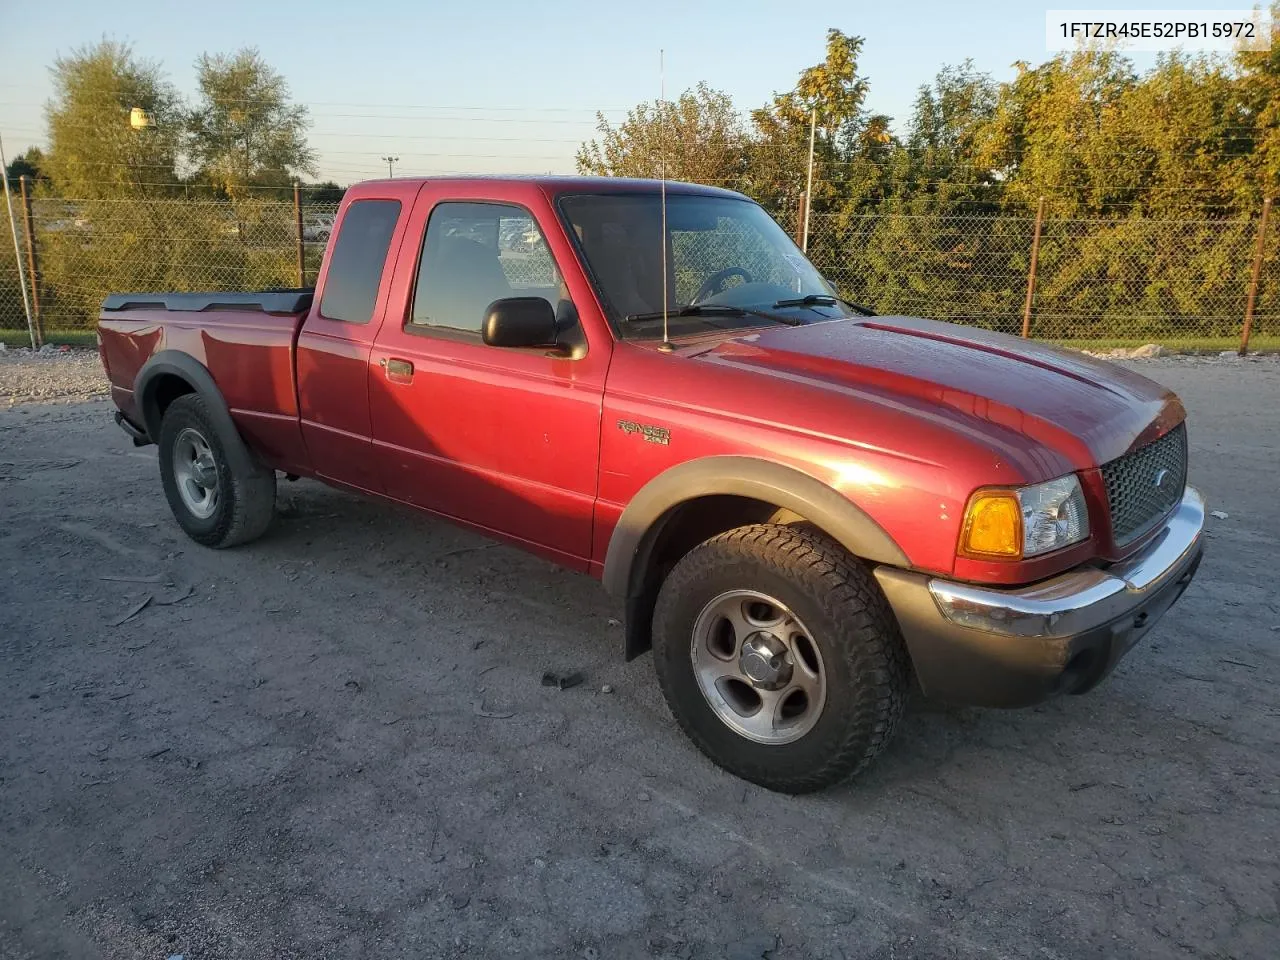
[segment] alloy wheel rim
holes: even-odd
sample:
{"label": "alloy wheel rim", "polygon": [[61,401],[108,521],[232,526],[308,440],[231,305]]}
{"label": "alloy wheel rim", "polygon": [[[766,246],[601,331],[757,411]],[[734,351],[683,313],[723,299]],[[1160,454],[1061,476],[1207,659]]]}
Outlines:
{"label": "alloy wheel rim", "polygon": [[779,745],[794,742],[812,730],[825,708],[827,693],[826,673],[819,647],[800,619],[781,601],[757,591],[742,589],[722,593],[705,605],[695,621],[690,652],[694,674],[701,692],[719,719],[734,732],[757,743]]}
{"label": "alloy wheel rim", "polygon": [[201,433],[193,428],[187,427],[179,433],[174,444],[172,457],[175,482],[184,506],[198,519],[208,519],[216,511],[219,499],[218,478],[218,469],[209,443]]}

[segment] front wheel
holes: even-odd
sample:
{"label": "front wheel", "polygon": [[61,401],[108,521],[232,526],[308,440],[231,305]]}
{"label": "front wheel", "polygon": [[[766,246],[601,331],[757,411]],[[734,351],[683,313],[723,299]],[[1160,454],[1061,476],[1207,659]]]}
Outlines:
{"label": "front wheel", "polygon": [[872,575],[838,545],[813,530],[761,523],[728,531],[697,546],[674,567],[661,587],[654,617],[654,655],[660,686],[681,728],[708,757],[731,773],[771,789],[794,794],[817,790],[856,775],[885,748],[901,716],[910,680],[909,662],[896,621]]}
{"label": "front wheel", "polygon": [[215,548],[227,547],[254,540],[264,533],[272,521],[276,488],[274,471],[251,461],[249,469],[236,469],[230,461],[210,417],[204,400],[196,394],[186,394],[174,400],[165,411],[157,441],[162,484],[171,509],[180,526],[196,542]]}

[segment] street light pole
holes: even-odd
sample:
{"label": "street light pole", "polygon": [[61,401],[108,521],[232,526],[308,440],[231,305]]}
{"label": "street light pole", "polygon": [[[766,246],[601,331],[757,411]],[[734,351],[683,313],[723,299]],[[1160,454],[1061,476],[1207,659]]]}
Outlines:
{"label": "street light pole", "polygon": [[801,245],[802,251],[807,253],[807,247],[809,235],[810,213],[812,202],[812,191],[816,121],[816,107],[811,110],[811,123],[808,158],[803,227],[802,232],[802,241]]}
{"label": "street light pole", "polygon": [[380,159],[388,163],[388,174],[389,178],[394,178],[393,165],[394,163],[399,161],[399,156],[384,156]]}

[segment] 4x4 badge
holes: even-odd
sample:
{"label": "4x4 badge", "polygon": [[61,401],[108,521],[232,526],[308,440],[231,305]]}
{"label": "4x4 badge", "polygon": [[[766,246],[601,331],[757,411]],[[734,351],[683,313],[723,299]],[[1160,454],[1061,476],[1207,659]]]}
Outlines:
{"label": "4x4 badge", "polygon": [[624,420],[617,420],[617,426],[627,435],[638,433],[642,434],[646,442],[664,445],[669,445],[670,439],[670,429],[653,425],[643,424],[634,421]]}

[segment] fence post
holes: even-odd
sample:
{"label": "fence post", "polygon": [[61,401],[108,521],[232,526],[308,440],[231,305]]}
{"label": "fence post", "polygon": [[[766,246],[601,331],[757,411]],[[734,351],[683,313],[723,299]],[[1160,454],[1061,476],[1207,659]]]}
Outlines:
{"label": "fence post", "polygon": [[1029,339],[1032,307],[1037,275],[1038,257],[1045,203],[1045,198],[1041,196],[1038,203],[1031,253],[1021,335],[1023,339]]}
{"label": "fence post", "polygon": [[797,213],[797,220],[795,230],[795,242],[803,251],[807,245],[808,203],[808,192],[802,192],[799,197],[799,201]]}
{"label": "fence post", "polygon": [[37,347],[43,346],[43,334],[38,287],[38,277],[32,209],[32,200],[28,187],[28,178],[25,174],[20,177],[20,192],[23,212],[33,316],[33,328]]}
{"label": "fence post", "polygon": [[1250,283],[1248,290],[1240,344],[1238,353],[1242,357],[1247,354],[1264,256],[1266,232],[1269,214],[1272,202],[1272,198],[1266,198],[1263,203],[1262,211],[1258,231]]}
{"label": "fence post", "polygon": [[295,179],[293,194],[295,220],[296,240],[297,268],[298,284],[299,288],[305,288],[306,284],[305,255],[305,250],[300,189],[299,181]]}

